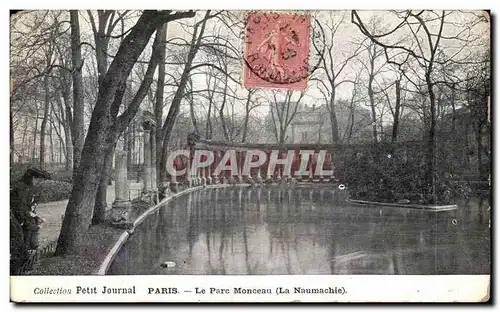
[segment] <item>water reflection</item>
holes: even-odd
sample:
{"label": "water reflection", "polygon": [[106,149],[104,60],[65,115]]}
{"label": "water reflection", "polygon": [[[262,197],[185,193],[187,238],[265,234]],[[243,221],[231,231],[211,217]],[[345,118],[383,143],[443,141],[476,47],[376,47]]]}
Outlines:
{"label": "water reflection", "polygon": [[[343,200],[341,191],[325,189],[302,188],[290,189],[250,187],[246,188],[229,187],[220,189],[206,189],[191,193],[167,204],[154,215],[150,216],[136,231],[119,253],[108,274],[490,274],[490,237],[488,200],[474,199],[460,204],[460,210],[436,213],[409,209],[351,206]],[[161,268],[160,263],[173,260],[177,265],[172,268]]]}

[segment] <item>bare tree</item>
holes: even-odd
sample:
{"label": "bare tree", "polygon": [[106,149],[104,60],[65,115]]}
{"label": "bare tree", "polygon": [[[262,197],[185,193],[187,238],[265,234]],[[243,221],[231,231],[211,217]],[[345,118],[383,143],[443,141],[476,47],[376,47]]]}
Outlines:
{"label": "bare tree", "polygon": [[245,112],[243,129],[242,140],[241,138],[242,143],[245,143],[247,139],[248,129],[249,120],[250,116],[252,110],[260,106],[260,105],[259,101],[254,99],[254,96],[258,90],[259,89],[248,89],[247,93],[247,97],[245,103]]}
{"label": "bare tree", "polygon": [[290,90],[286,91],[285,95],[283,100],[279,100],[277,96],[277,91],[273,90],[271,92],[272,96],[272,100],[270,103],[270,109],[272,124],[272,129],[277,143],[281,144],[285,143],[287,138],[286,136],[288,128],[295,117],[301,102],[306,92],[300,92],[298,99],[292,102],[292,96],[294,92]]}
{"label": "bare tree", "polygon": [[[467,60],[466,46],[478,40],[479,36],[475,36],[472,29],[484,19],[475,15],[470,24],[463,28],[451,24],[446,18],[453,13],[444,11],[438,12],[421,10],[417,11],[410,10],[404,11],[393,11],[393,16],[398,19],[397,25],[388,31],[378,33],[368,29],[356,10],[353,10],[351,16],[352,23],[368,38],[383,49],[388,63],[396,65],[406,77],[408,81],[413,82],[416,88],[420,88],[419,80],[424,82],[429,100],[429,108],[430,122],[428,133],[427,168],[425,175],[429,194],[435,194],[435,180],[434,171],[436,159],[436,98],[435,87],[437,82],[434,75],[436,64],[446,64],[461,63]],[[451,42],[460,42],[462,46],[444,60],[438,60],[437,55],[447,46],[442,42]],[[394,37],[401,29],[405,29],[412,35],[408,38]],[[411,57],[418,66],[410,66],[408,61]]]}
{"label": "bare tree", "polygon": [[330,15],[326,22],[319,22],[318,31],[323,32],[323,39],[322,48],[313,40],[313,46],[318,54],[320,54],[321,60],[320,72],[326,76],[326,80],[318,76],[310,79],[318,82],[318,87],[328,103],[327,107],[329,114],[331,124],[332,138],[333,143],[340,143],[339,126],[336,114],[336,93],[337,89],[340,85],[349,81],[343,73],[349,63],[362,51],[363,47],[361,44],[354,44],[353,51],[345,52],[344,55],[338,52],[335,40],[338,33],[339,29],[344,23],[344,13],[339,16]]}
{"label": "bare tree", "polygon": [[164,181],[166,178],[166,162],[168,150],[168,144],[175,121],[180,109],[180,105],[185,95],[185,90],[190,72],[196,66],[192,66],[193,62],[201,44],[207,21],[215,15],[210,15],[210,11],[207,11],[203,19],[195,24],[185,64],[174,96],[170,105],[168,114],[161,128],[156,131],[161,131],[162,140],[161,143],[162,151],[160,159],[160,165],[158,173],[159,175],[159,181]]}

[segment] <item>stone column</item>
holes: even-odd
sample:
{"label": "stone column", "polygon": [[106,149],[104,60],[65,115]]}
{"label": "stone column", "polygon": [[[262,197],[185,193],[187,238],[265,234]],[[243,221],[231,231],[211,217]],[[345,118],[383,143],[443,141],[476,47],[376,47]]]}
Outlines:
{"label": "stone column", "polygon": [[220,159],[219,155],[219,151],[218,150],[214,150],[214,156],[213,171],[213,184],[219,184],[219,177],[216,173],[215,175],[215,170],[216,168],[219,164]]}
{"label": "stone column", "polygon": [[[240,158],[238,159],[239,163],[239,177],[241,180],[240,184],[245,182],[245,178],[243,175],[243,171],[246,155],[247,151],[241,151],[240,154]],[[250,171],[251,173],[251,169],[250,167],[247,178],[250,178],[251,176]]]}
{"label": "stone column", "polygon": [[206,168],[201,168],[199,169],[200,179],[200,185],[206,185],[207,183],[205,176],[205,172]]}
{"label": "stone column", "polygon": [[151,162],[151,143],[150,138],[151,138],[149,129],[145,129],[143,137],[144,137],[144,163],[143,184],[144,182],[142,194],[143,200],[149,202],[151,199]]}
{"label": "stone column", "polygon": [[113,223],[120,223],[127,222],[131,207],[131,204],[129,200],[127,177],[127,152],[122,150],[117,150],[115,153],[115,199],[113,203],[109,219]]}
{"label": "stone column", "polygon": [[211,165],[206,168],[205,180],[206,178],[206,184],[212,184],[211,169]]}
{"label": "stone column", "polygon": [[192,177],[193,177],[191,173],[191,167],[192,153],[190,148],[189,153],[189,154],[186,165],[186,174],[185,172],[186,178],[186,183],[188,188],[189,188],[194,185],[192,184],[194,183]]}
{"label": "stone column", "polygon": [[157,204],[158,201],[158,195],[157,176],[156,163],[157,165],[156,152],[156,127],[153,126],[151,129],[150,134],[151,157],[151,188],[153,196],[153,198]]}
{"label": "stone column", "polygon": [[[176,192],[174,193],[178,192],[179,188],[178,187],[178,183],[175,174],[174,174],[172,175],[171,176],[170,185],[171,191]],[[175,170],[178,170],[177,165],[174,161],[174,163],[173,165]]]}

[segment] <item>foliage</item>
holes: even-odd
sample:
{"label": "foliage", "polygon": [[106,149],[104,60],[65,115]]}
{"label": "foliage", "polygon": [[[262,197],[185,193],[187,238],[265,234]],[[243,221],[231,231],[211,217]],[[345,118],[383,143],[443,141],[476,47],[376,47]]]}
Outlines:
{"label": "foliage", "polygon": [[56,170],[58,171],[51,172],[50,171],[52,180],[65,182],[70,183],[72,183],[73,172],[70,170]]}
{"label": "foliage", "polygon": [[383,202],[396,202],[418,204],[450,204],[460,197],[467,197],[471,190],[462,184],[454,183],[452,173],[434,170],[434,190],[431,184],[426,183],[424,178],[426,169],[425,154],[425,142],[413,142],[409,144],[402,144],[396,145],[386,144],[358,146],[348,151],[343,152],[338,162],[337,175],[341,182],[347,185],[351,197],[355,199]]}
{"label": "foliage", "polygon": [[32,165],[27,163],[17,163],[10,166],[10,183],[12,184],[20,180],[28,168],[32,167]]}
{"label": "foliage", "polygon": [[46,180],[35,180],[34,184],[35,188],[35,192],[37,195],[38,202],[42,203],[63,200],[68,199],[71,193],[72,187],[70,183],[62,181]]}

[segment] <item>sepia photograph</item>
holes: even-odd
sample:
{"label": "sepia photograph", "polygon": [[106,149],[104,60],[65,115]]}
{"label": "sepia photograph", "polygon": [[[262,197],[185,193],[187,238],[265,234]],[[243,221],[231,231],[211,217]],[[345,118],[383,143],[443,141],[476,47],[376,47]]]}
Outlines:
{"label": "sepia photograph", "polygon": [[[205,300],[203,295],[217,295],[221,301],[245,301],[244,295],[261,295],[255,300],[266,301],[272,296],[328,295],[319,301],[340,301],[352,290],[341,277],[366,278],[402,276],[410,286],[413,278],[431,281],[443,293],[449,289],[435,278],[484,276],[485,284],[462,283],[483,295],[465,300],[488,301],[492,251],[491,203],[492,145],[491,99],[492,91],[491,11],[479,10],[135,10],[10,10],[10,273],[12,301],[42,302],[50,299],[78,301],[113,301],[114,296],[135,296],[123,300],[150,301],[149,295],[190,295],[192,303]],[[224,286],[174,285],[177,280],[202,277],[212,280],[227,278],[242,279]],[[275,278],[276,286],[247,282],[242,278]],[[108,278],[109,284],[97,282],[97,276]],[[177,300],[167,296],[153,300]],[[336,285],[329,276],[339,277]]]}

